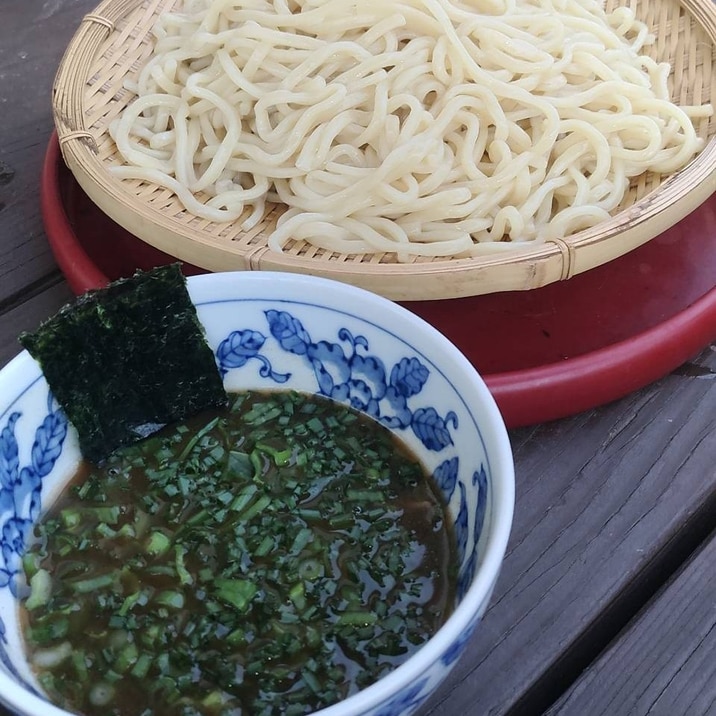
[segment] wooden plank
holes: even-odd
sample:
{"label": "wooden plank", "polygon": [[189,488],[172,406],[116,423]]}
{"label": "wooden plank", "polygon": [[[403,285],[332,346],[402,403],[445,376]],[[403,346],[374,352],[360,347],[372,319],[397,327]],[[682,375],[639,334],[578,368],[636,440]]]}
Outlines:
{"label": "wooden plank", "polygon": [[716,532],[683,569],[643,611],[639,617],[548,712],[548,716],[637,716],[649,714],[656,716],[702,716],[716,712]]}
{"label": "wooden plank", "polygon": [[568,419],[512,432],[517,474],[516,517],[504,567],[490,608],[453,672],[420,716],[456,716],[464,714],[536,714],[548,707],[607,643],[694,546],[714,526],[704,515],[716,506],[716,379],[716,346],[709,347],[689,367],[613,404]]}
{"label": "wooden plank", "polygon": [[26,295],[24,300],[11,308],[0,313],[0,366],[4,365],[22,350],[17,340],[19,333],[25,330],[34,330],[44,320],[55,313],[63,304],[72,300],[73,296],[65,281],[59,278],[32,296]]}
{"label": "wooden plank", "polygon": [[51,87],[61,56],[84,15],[97,5],[96,0],[33,0],[18,2],[3,2],[0,18],[0,107],[2,114],[0,125],[0,264],[0,304],[21,292],[25,286],[46,276],[56,268],[45,236],[39,208],[39,189],[41,165],[53,125],[51,114]]}

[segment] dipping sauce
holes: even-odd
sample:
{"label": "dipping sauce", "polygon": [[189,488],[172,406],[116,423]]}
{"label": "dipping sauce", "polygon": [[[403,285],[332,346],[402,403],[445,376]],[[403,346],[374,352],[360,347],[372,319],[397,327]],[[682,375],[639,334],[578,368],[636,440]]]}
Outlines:
{"label": "dipping sauce", "polygon": [[455,541],[447,509],[427,472],[386,427],[351,409],[328,399],[291,392],[231,394],[230,406],[170,427],[134,445],[117,451],[99,468],[84,463],[75,479],[41,521],[23,562],[32,590],[21,606],[29,658],[48,697],[65,709],[90,716],[259,716],[308,714],[358,692],[407,659],[445,622],[453,607],[457,573]]}

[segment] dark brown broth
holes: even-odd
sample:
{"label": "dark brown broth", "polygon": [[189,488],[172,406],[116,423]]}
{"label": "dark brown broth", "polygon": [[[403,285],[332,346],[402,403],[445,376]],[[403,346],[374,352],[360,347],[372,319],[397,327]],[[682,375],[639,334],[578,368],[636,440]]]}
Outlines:
{"label": "dark brown broth", "polygon": [[363,415],[326,399],[286,392],[238,394],[231,409],[204,414],[115,454],[100,470],[86,464],[43,520],[38,542],[29,550],[29,573],[45,569],[52,582],[51,594],[42,608],[23,610],[30,656],[69,653],[54,669],[37,669],[40,681],[52,699],[67,709],[89,715],[150,716],[307,714],[356,692],[406,660],[450,615],[454,598],[456,549],[446,508],[422,466],[390,431]]}

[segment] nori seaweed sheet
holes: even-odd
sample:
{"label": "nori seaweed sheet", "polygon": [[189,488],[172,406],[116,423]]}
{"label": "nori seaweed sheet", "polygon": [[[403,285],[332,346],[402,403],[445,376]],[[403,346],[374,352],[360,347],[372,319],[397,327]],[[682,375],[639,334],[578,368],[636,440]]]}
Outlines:
{"label": "nori seaweed sheet", "polygon": [[82,455],[96,465],[117,448],[137,441],[171,422],[186,418],[207,408],[225,405],[228,399],[213,353],[208,345],[178,264],[171,264],[116,281],[104,288],[88,292],[63,308],[32,333],[22,333],[19,342],[39,363],[54,396],[77,431]]}

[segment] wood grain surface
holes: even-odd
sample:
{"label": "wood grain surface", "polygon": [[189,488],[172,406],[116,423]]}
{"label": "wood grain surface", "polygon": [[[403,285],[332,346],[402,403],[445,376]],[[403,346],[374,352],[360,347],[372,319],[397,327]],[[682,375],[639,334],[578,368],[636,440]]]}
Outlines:
{"label": "wood grain surface", "polygon": [[548,712],[549,716],[584,713],[607,716],[627,716],[647,713],[656,716],[672,716],[676,714],[716,714],[716,580],[713,573],[716,560],[716,533],[712,533],[708,541],[645,607],[634,622]]}
{"label": "wood grain surface", "polygon": [[55,268],[42,228],[37,191],[44,152],[52,125],[51,110],[51,88],[58,63],[82,16],[94,6],[91,0],[3,0],[0,9],[0,222],[1,229],[0,254],[0,307],[31,286],[45,281]]}
{"label": "wood grain surface", "polygon": [[[419,716],[551,714],[555,716],[642,715],[697,716],[714,713],[715,607],[716,542],[712,534],[716,526],[716,324],[713,343],[672,374],[617,402],[558,421],[510,432],[516,462],[517,498],[513,536],[492,603],[461,661]],[[91,0],[3,0],[0,6],[0,330],[0,366],[19,352],[17,333],[34,327],[72,297],[51,255],[41,221],[38,193],[40,168],[52,127],[49,92],[57,64],[80,19],[95,6]]]}

